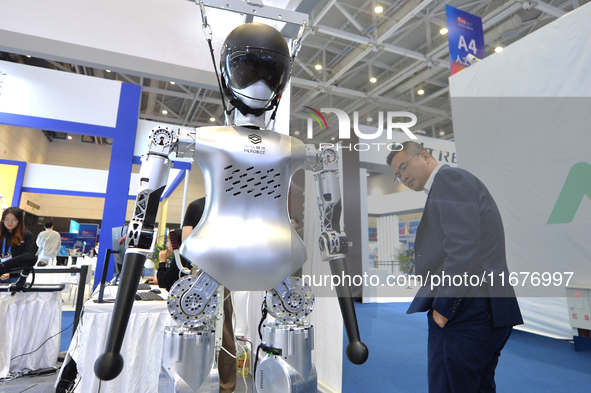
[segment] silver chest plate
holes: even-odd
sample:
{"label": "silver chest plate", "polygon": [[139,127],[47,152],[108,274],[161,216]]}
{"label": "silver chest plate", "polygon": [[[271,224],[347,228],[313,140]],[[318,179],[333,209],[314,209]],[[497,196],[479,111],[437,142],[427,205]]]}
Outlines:
{"label": "silver chest plate", "polygon": [[205,127],[197,130],[195,152],[195,157],[204,175],[207,198],[204,213],[199,224],[181,245],[180,253],[230,290],[267,290],[277,285],[301,266],[307,258],[303,243],[291,225],[288,213],[288,196],[290,180],[294,172],[301,167],[305,159],[305,145],[297,139],[270,131],[256,130],[240,127]]}

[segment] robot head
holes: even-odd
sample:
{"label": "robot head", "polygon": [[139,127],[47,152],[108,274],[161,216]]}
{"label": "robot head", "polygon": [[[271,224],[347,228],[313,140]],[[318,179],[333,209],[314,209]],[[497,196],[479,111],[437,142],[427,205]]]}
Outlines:
{"label": "robot head", "polygon": [[277,105],[280,96],[287,84],[290,76],[292,63],[287,43],[281,33],[272,27],[261,23],[248,23],[240,26],[233,30],[227,37],[221,50],[221,79],[222,89],[232,105],[238,109],[243,115],[252,114],[259,116],[272,109]]}

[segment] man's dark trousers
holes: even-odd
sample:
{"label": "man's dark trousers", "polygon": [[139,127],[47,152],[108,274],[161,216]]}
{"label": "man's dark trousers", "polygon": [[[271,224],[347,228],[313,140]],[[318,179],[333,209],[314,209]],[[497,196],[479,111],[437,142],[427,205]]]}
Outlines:
{"label": "man's dark trousers", "polygon": [[496,386],[494,380],[494,375],[499,356],[512,331],[512,326],[494,327],[489,298],[465,299],[457,315],[442,328],[434,322],[431,309],[428,314],[429,335],[428,342],[428,365],[429,393],[496,393]]}

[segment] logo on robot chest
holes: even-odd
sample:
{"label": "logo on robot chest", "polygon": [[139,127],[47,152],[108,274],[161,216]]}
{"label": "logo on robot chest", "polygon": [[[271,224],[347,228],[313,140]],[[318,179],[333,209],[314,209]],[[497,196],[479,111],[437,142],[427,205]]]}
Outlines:
{"label": "logo on robot chest", "polygon": [[244,153],[257,154],[261,155],[265,154],[265,147],[263,146],[258,146],[262,141],[262,137],[256,134],[251,134],[247,136],[252,145],[246,144],[244,146]]}

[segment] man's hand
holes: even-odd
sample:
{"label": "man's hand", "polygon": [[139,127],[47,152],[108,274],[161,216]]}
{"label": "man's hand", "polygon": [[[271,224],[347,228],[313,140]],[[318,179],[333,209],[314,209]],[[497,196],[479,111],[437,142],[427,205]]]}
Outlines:
{"label": "man's hand", "polygon": [[10,277],[10,273],[6,273],[0,276],[0,280],[4,280],[3,281],[8,279]]}
{"label": "man's hand", "polygon": [[152,285],[157,285],[158,283],[158,281],[156,277],[148,277],[145,281],[145,283]]}
{"label": "man's hand", "polygon": [[161,263],[165,263],[170,255],[173,253],[166,249],[165,250],[161,250],[159,253],[159,262]]}
{"label": "man's hand", "polygon": [[448,321],[448,319],[433,309],[433,318],[434,320],[437,324],[439,326],[442,328],[444,328]]}

